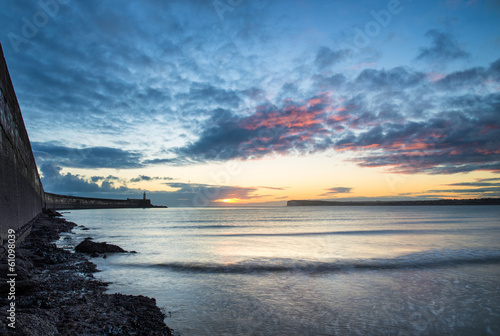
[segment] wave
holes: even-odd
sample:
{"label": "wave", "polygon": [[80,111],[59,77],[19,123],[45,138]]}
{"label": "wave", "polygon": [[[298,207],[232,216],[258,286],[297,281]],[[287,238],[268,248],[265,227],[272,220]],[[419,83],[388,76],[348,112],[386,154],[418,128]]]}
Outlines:
{"label": "wave", "polygon": [[179,272],[202,273],[210,273],[221,274],[226,273],[241,274],[287,272],[316,273],[331,273],[345,271],[368,270],[388,270],[409,269],[430,268],[449,267],[472,264],[500,264],[500,251],[447,250],[449,251],[433,251],[411,254],[391,259],[336,260],[329,262],[321,262],[301,261],[289,259],[273,259],[249,260],[233,264],[195,263],[197,262],[176,263],[178,262],[155,264],[127,264],[127,266],[164,268],[173,271]]}
{"label": "wave", "polygon": [[385,230],[365,230],[343,231],[312,232],[295,232],[273,233],[235,233],[213,234],[207,234],[203,236],[231,237],[262,236],[312,236],[335,235],[390,235],[413,234],[446,234],[467,233],[471,231],[477,232],[480,229],[387,229]]}
{"label": "wave", "polygon": [[245,228],[256,227],[254,226],[234,225],[190,225],[186,226],[177,226],[165,227],[168,229],[216,229],[241,228]]}
{"label": "wave", "polygon": [[[215,219],[200,219],[196,220],[194,219],[176,220],[168,219],[169,223],[202,223],[219,222],[217,223],[224,222],[241,222],[241,219],[235,220],[237,219],[222,219],[219,218]],[[303,222],[306,220],[301,218],[286,218],[265,217],[256,219],[245,218],[242,222],[283,222],[281,221],[290,222]],[[331,221],[331,219],[317,219],[317,221]],[[335,219],[335,221],[351,220],[353,219]]]}

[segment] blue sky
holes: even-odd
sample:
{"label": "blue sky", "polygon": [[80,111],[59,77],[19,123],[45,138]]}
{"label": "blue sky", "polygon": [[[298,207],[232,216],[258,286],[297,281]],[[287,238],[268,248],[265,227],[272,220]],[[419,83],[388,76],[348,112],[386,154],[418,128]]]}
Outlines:
{"label": "blue sky", "polygon": [[85,1],[65,0],[13,1],[0,0],[0,38],[46,191],[94,197],[138,197],[147,189],[154,203],[175,206],[238,204],[282,205],[287,199],[375,199],[499,197],[500,189],[500,2],[492,0],[394,1],[250,1],[246,0],[136,1]]}

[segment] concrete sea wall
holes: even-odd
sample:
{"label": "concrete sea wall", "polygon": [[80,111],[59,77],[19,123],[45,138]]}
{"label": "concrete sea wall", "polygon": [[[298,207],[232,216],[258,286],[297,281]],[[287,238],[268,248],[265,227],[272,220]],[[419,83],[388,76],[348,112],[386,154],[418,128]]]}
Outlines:
{"label": "concrete sea wall", "polygon": [[0,44],[0,169],[0,247],[4,244],[7,239],[9,229],[14,229],[20,240],[30,231],[28,223],[32,220],[42,211],[44,200],[44,193],[29,140],[16,96],[5,61],[2,48]]}
{"label": "concrete sea wall", "polygon": [[125,199],[127,200],[109,199],[94,198],[71,196],[61,195],[49,193],[45,193],[45,207],[48,209],[85,209],[108,208],[145,208],[152,207],[151,203],[149,199]]}
{"label": "concrete sea wall", "polygon": [[9,231],[14,230],[17,242],[21,242],[30,230],[32,221],[45,209],[84,209],[107,208],[146,208],[153,207],[149,199],[131,199],[123,200],[90,198],[60,195],[49,193],[45,193],[39,175],[29,139],[4,56],[2,48],[0,43],[0,193],[0,257],[5,253],[7,244],[10,238]]}

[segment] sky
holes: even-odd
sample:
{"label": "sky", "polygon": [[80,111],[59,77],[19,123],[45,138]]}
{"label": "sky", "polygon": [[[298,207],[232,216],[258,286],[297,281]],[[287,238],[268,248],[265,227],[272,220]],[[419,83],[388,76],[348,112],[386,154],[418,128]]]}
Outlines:
{"label": "sky", "polygon": [[302,199],[349,200],[389,200],[500,197],[500,0],[369,1],[305,0],[140,0],[134,1],[0,0],[0,39],[46,192],[102,198],[141,198],[144,190],[155,205],[180,206],[212,206],[285,205],[287,200]]}

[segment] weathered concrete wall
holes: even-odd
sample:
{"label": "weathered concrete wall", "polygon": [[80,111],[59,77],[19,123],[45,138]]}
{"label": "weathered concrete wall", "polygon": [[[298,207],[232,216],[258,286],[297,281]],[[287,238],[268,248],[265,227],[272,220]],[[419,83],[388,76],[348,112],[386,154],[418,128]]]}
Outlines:
{"label": "weathered concrete wall", "polygon": [[49,193],[45,193],[46,209],[85,209],[108,208],[145,208],[152,207],[151,203],[149,199],[129,199],[125,200],[109,199],[94,198],[71,196],[61,195]]}
{"label": "weathered concrete wall", "polygon": [[0,247],[6,240],[8,229],[13,229],[20,235],[24,228],[30,228],[26,225],[42,211],[44,193],[29,140],[19,106],[4,57],[2,48],[0,44],[0,168]]}
{"label": "weathered concrete wall", "polygon": [[0,258],[4,252],[9,230],[14,229],[19,242],[30,232],[30,222],[40,214],[43,208],[52,209],[84,209],[107,208],[142,208],[153,207],[149,199],[133,199],[121,200],[90,198],[58,195],[44,192],[28,136],[15,93],[0,43],[0,192]]}

